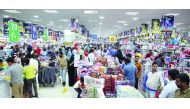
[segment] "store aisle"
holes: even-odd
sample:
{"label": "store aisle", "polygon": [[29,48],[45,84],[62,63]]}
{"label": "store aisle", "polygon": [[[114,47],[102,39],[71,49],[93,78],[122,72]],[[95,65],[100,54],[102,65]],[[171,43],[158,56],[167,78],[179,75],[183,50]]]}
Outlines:
{"label": "store aisle", "polygon": [[[66,87],[63,87],[60,81],[60,78],[58,78],[56,85],[53,87],[49,87],[43,88],[45,87],[39,87],[38,91],[39,93],[39,97],[42,98],[76,98],[77,96],[77,92],[72,88],[74,87],[69,87],[68,82],[66,83]],[[66,76],[66,81],[68,81],[68,73]]]}

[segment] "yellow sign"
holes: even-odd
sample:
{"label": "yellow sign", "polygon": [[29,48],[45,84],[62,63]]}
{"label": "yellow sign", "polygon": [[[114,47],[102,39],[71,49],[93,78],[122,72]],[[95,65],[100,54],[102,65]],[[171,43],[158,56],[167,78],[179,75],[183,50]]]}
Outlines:
{"label": "yellow sign", "polygon": [[110,36],[109,38],[109,42],[112,43],[116,43],[117,41],[117,40],[116,36]]}
{"label": "yellow sign", "polygon": [[0,36],[2,36],[2,31],[0,27]]}

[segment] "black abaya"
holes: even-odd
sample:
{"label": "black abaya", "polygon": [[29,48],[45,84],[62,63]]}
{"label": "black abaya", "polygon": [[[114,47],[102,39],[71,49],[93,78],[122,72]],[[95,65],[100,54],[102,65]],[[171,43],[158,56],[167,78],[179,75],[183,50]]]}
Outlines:
{"label": "black abaya", "polygon": [[74,64],[73,63],[70,67],[70,65],[74,60],[74,56],[73,54],[68,62],[68,70],[69,82],[69,86],[72,86],[76,83],[77,79],[77,75],[76,68],[74,68]]}

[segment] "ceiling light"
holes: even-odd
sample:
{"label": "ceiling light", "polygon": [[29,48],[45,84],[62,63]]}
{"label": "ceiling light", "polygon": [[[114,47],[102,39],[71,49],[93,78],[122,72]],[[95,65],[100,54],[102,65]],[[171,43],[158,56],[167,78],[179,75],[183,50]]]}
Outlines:
{"label": "ceiling light", "polygon": [[22,13],[16,10],[2,10],[9,13]]}
{"label": "ceiling light", "polygon": [[7,15],[2,16],[5,18],[6,18],[10,17]]}
{"label": "ceiling light", "polygon": [[139,19],[135,17],[134,19],[133,17],[133,20],[137,20]]}
{"label": "ceiling light", "polygon": [[49,13],[53,13],[57,14],[59,12],[55,10],[44,10],[44,12]]}
{"label": "ceiling light", "polygon": [[171,15],[178,16],[180,14],[178,13],[169,13],[165,15]]}
{"label": "ceiling light", "polygon": [[117,23],[126,23],[126,21],[117,21]]}
{"label": "ceiling light", "polygon": [[86,10],[85,9],[84,14],[97,14],[99,12],[97,11],[90,10]]}
{"label": "ceiling light", "polygon": [[39,18],[39,16],[32,16],[35,18]]}
{"label": "ceiling light", "polygon": [[50,24],[53,24],[55,22],[50,22]]}
{"label": "ceiling light", "polygon": [[33,22],[28,21],[28,22],[25,23],[29,23],[29,24]]}
{"label": "ceiling light", "polygon": [[62,19],[58,21],[65,22],[70,21],[67,19]]}
{"label": "ceiling light", "polygon": [[31,20],[33,21],[40,22],[42,20],[36,19]]}
{"label": "ceiling light", "polygon": [[129,15],[138,15],[140,13],[138,12],[127,12],[124,14]]}
{"label": "ceiling light", "polygon": [[174,25],[179,26],[177,25],[182,25],[184,23],[174,23]]}
{"label": "ceiling light", "polygon": [[124,26],[128,26],[128,24],[124,24]]}
{"label": "ceiling light", "polygon": [[101,25],[104,23],[99,23]]}
{"label": "ceiling light", "polygon": [[100,19],[104,19],[104,17],[102,16],[99,17]]}

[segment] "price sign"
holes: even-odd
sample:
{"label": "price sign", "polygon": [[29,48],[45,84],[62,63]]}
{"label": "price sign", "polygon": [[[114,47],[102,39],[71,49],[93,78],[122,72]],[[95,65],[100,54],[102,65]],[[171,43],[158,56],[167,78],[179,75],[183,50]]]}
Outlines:
{"label": "price sign", "polygon": [[18,42],[19,40],[19,28],[17,23],[15,22],[9,21],[8,23],[9,37],[10,42]]}

